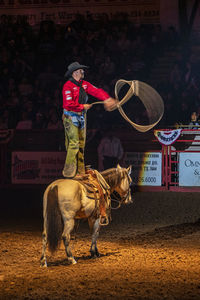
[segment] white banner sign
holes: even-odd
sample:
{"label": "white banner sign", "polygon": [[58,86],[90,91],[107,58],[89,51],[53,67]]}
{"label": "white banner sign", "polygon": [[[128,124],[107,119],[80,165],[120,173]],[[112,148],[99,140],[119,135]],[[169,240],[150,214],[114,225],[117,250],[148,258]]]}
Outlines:
{"label": "white banner sign", "polygon": [[126,166],[132,165],[132,174],[133,184],[143,186],[161,186],[161,180],[162,160],[162,156],[160,152],[143,152],[145,153],[137,152],[126,152],[125,155],[124,162]]}
{"label": "white banner sign", "polygon": [[66,154],[65,152],[12,152],[12,184],[47,184],[59,178],[62,178],[62,172],[65,160]]}
{"label": "white banner sign", "polygon": [[200,186],[200,153],[194,153],[184,152],[179,154],[179,186]]}

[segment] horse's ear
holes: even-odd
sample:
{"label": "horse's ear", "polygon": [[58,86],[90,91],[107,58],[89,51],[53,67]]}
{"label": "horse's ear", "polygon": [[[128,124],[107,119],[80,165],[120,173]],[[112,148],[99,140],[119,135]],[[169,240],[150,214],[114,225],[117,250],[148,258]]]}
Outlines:
{"label": "horse's ear", "polygon": [[121,167],[118,163],[117,165],[117,168],[120,169],[121,169]]}
{"label": "horse's ear", "polygon": [[127,169],[128,174],[130,177],[132,170],[132,165],[130,165]]}

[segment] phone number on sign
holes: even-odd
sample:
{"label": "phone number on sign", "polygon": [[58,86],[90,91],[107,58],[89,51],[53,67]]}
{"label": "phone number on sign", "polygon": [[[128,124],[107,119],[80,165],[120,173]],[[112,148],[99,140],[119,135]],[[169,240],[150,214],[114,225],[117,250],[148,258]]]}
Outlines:
{"label": "phone number on sign", "polygon": [[133,182],[137,182],[140,183],[138,182],[145,183],[156,183],[156,177],[133,177]]}

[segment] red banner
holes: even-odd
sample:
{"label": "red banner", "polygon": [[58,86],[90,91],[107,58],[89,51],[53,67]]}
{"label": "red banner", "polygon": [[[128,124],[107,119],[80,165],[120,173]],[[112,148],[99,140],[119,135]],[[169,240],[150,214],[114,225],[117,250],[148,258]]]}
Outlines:
{"label": "red banner", "polygon": [[62,170],[64,165],[66,154],[65,152],[19,152],[15,151],[17,152],[12,152],[12,183],[17,184],[47,184],[59,178],[63,178],[62,175]]}

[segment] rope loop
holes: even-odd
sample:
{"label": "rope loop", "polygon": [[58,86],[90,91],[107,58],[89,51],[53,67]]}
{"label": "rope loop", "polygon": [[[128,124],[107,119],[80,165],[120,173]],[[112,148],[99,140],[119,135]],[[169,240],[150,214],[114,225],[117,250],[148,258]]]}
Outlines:
{"label": "rope loop", "polygon": [[[118,109],[123,118],[127,121],[137,130],[141,132],[146,132],[155,127],[157,123],[161,120],[164,113],[164,104],[162,99],[158,92],[153,88],[149,85],[143,82],[136,80],[129,81],[121,79],[116,82],[115,87],[115,97],[118,101],[111,111]],[[122,108],[122,105],[129,101],[133,95],[137,96],[144,106],[147,112],[149,120],[150,125],[140,125],[130,120],[127,116]],[[119,93],[123,86],[129,84],[129,88],[127,92],[121,100],[119,100]],[[98,104],[103,104],[102,100],[101,102],[96,102],[91,105]]]}

